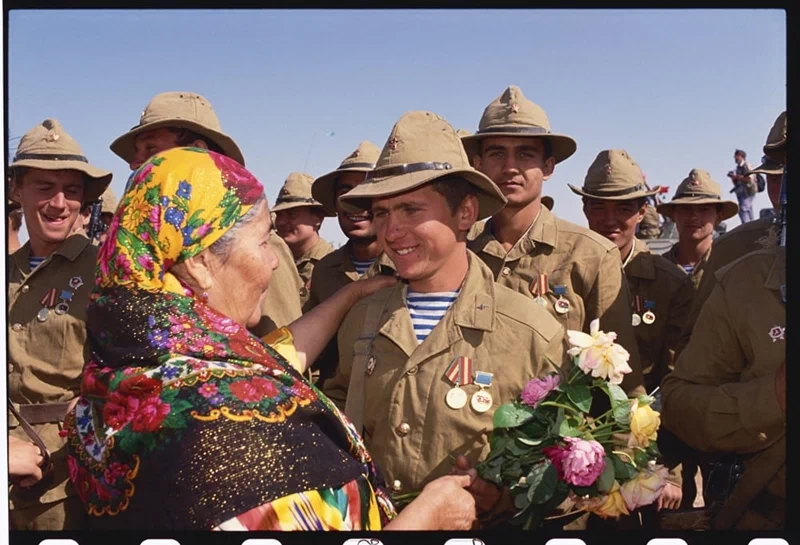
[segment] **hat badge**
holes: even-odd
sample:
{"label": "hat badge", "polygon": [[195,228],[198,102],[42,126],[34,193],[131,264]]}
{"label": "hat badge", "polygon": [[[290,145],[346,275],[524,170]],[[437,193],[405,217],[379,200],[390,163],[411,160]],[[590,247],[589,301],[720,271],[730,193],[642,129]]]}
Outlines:
{"label": "hat badge", "polygon": [[357,158],[360,154],[360,152],[357,148],[348,158],[349,159]]}
{"label": "hat badge", "polygon": [[519,107],[517,103],[512,103],[510,106],[511,111],[514,113],[518,113],[519,111]]}
{"label": "hat badge", "polygon": [[52,132],[48,133],[46,137],[46,141],[51,142],[56,142],[61,137],[57,134]]}
{"label": "hat badge", "polygon": [[388,142],[387,144],[389,149],[393,151],[395,151],[397,148],[400,142],[396,137],[392,137]]}
{"label": "hat badge", "polygon": [[609,164],[610,165],[606,165],[604,170],[605,174],[609,176],[612,174],[613,170],[611,165]]}

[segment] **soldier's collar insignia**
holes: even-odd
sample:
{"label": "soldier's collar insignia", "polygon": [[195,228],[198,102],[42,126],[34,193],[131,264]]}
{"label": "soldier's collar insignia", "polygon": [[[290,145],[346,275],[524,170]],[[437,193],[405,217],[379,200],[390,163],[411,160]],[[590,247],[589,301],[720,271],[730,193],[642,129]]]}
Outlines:
{"label": "soldier's collar insignia", "polygon": [[777,325],[772,327],[769,331],[769,335],[773,342],[777,342],[779,340],[785,340],[785,327],[777,326]]}

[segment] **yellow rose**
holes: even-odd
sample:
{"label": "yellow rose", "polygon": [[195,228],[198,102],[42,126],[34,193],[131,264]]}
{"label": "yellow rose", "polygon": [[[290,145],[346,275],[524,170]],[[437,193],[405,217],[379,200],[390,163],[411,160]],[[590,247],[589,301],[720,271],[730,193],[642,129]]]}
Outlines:
{"label": "yellow rose", "polygon": [[639,507],[649,505],[655,502],[662,493],[666,483],[666,478],[668,474],[668,470],[662,466],[656,466],[652,469],[648,468],[637,474],[635,478],[624,483],[621,487],[621,493],[625,501],[627,508],[631,511]]}
{"label": "yellow rose", "polygon": [[593,513],[603,518],[618,518],[622,515],[629,515],[630,513],[627,508],[625,500],[622,495],[619,483],[615,481],[612,489],[608,494],[592,499],[579,502],[579,507],[588,512]]}
{"label": "yellow rose", "polygon": [[631,432],[628,445],[630,447],[638,446],[641,447],[648,447],[651,441],[656,441],[657,437],[657,431],[660,426],[660,415],[648,405],[639,407],[637,400],[633,399],[630,417],[630,426]]}

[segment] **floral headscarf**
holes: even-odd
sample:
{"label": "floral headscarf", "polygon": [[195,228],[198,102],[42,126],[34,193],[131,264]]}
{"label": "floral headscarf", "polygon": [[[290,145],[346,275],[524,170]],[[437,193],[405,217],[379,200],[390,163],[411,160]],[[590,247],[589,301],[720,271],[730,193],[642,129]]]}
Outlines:
{"label": "floral headscarf", "polygon": [[380,491],[377,474],[357,432],[324,395],[307,383],[280,355],[229,318],[209,307],[168,271],[173,264],[202,252],[228,231],[263,195],[263,186],[239,164],[219,154],[196,148],[179,148],[156,155],[132,175],[99,254],[95,289],[88,308],[87,327],[94,355],[84,368],[80,399],[66,421],[69,475],[95,526],[111,528],[211,528],[247,510],[305,490],[332,488],[362,476],[375,491],[386,514],[391,517],[391,508]]}

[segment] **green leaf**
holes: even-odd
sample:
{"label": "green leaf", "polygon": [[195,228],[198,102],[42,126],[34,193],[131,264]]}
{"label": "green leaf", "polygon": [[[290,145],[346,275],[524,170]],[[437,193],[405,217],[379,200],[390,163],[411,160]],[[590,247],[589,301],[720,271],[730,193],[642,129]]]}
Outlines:
{"label": "green leaf", "polygon": [[503,429],[500,429],[493,431],[490,440],[490,448],[492,453],[499,453],[503,451],[513,442],[512,438],[508,436],[507,431]]}
{"label": "green leaf", "polygon": [[121,450],[127,453],[133,453],[137,450],[138,446],[141,441],[141,434],[128,430],[123,430],[116,434],[115,437],[117,444]]}
{"label": "green leaf", "polygon": [[647,395],[639,395],[637,398],[638,406],[640,407],[647,406],[651,404],[655,401],[655,398]]}
{"label": "green leaf", "polygon": [[543,504],[552,498],[558,484],[558,474],[556,468],[548,461],[545,469],[538,485],[532,495],[529,493],[532,502],[536,504]]}
{"label": "green leaf", "polygon": [[614,467],[615,477],[616,481],[624,482],[633,478],[638,472],[636,468],[630,464],[625,462],[617,455],[611,455],[610,458]]}
{"label": "green leaf", "polygon": [[147,203],[153,205],[160,204],[159,186],[155,186],[150,188],[145,192],[144,199]]}
{"label": "green leaf", "polygon": [[565,419],[565,412],[563,408],[558,408],[556,419],[552,426],[550,430],[552,435],[560,435],[561,426]]}
{"label": "green leaf", "polygon": [[542,439],[534,440],[528,439],[524,437],[517,437],[517,440],[524,444],[524,445],[531,446],[537,446],[541,444],[542,443]]}
{"label": "green leaf", "polygon": [[521,456],[528,452],[528,449],[522,446],[517,444],[516,442],[512,442],[507,449],[510,454],[514,456]]}
{"label": "green leaf", "polygon": [[533,440],[541,440],[547,437],[550,424],[549,422],[542,423],[542,422],[537,413],[535,417],[523,425],[519,427],[519,432],[523,434],[527,437]]}
{"label": "green leaf", "polygon": [[530,497],[529,499],[528,489],[524,487],[520,487],[516,492],[514,496],[514,505],[518,510],[522,510],[528,507],[531,502]]}
{"label": "green leaf", "polygon": [[578,409],[584,413],[588,413],[590,411],[592,400],[591,392],[589,386],[584,384],[578,384],[574,385],[564,385],[563,388],[568,398]]}
{"label": "green leaf", "polygon": [[595,484],[599,492],[609,492],[613,487],[615,480],[615,474],[613,462],[609,457],[605,457],[606,464],[603,471]]}
{"label": "green leaf", "polygon": [[161,425],[165,428],[176,429],[182,429],[187,427],[187,423],[185,418],[181,414],[175,413],[170,413],[164,420]]}
{"label": "green leaf", "polygon": [[578,420],[572,417],[570,417],[563,420],[559,429],[559,434],[563,437],[577,437],[582,435],[582,432],[577,429],[580,424]]}
{"label": "green leaf", "polygon": [[544,475],[548,467],[552,465],[549,460],[545,460],[540,463],[535,465],[530,471],[526,477],[526,482],[528,486],[528,493],[532,498],[536,489],[541,483],[544,477]]}
{"label": "green leaf", "polygon": [[526,405],[514,402],[503,405],[496,410],[493,417],[493,424],[495,428],[511,428],[519,426],[532,419],[534,409]]}
{"label": "green leaf", "polygon": [[647,467],[648,463],[651,458],[645,450],[637,448],[634,453],[634,460],[637,466],[641,468]]}
{"label": "green leaf", "polygon": [[610,399],[614,420],[619,424],[623,426],[628,426],[630,423],[630,401],[623,389],[617,385],[606,383],[604,388]]}

